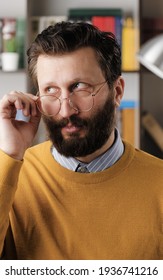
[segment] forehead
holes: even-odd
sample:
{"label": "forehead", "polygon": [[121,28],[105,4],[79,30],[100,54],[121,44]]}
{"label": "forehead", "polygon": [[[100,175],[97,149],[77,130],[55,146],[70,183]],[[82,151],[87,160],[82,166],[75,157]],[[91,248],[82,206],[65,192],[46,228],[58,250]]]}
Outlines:
{"label": "forehead", "polygon": [[41,55],[38,57],[37,66],[37,77],[39,81],[39,79],[48,75],[53,75],[57,77],[63,75],[70,76],[82,76],[85,74],[86,76],[90,76],[94,75],[97,76],[102,75],[103,77],[102,73],[97,57],[96,53],[94,49],[90,47],[86,47],[69,53],[50,55]]}

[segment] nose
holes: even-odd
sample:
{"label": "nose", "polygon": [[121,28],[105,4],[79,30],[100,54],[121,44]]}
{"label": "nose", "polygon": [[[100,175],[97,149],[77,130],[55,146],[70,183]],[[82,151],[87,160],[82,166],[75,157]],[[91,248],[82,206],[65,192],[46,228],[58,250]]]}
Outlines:
{"label": "nose", "polygon": [[72,115],[77,114],[79,113],[77,109],[73,108],[70,104],[70,101],[68,97],[61,99],[61,109],[60,107],[59,115],[60,115],[64,118],[68,118]]}

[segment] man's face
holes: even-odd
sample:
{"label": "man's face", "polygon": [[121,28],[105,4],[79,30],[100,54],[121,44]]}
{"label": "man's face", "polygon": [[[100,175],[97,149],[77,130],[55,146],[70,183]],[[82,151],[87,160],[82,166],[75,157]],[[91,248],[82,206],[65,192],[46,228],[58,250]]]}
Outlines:
{"label": "man's face", "polygon": [[92,85],[99,84],[105,81],[105,79],[97,61],[94,51],[90,48],[84,48],[74,52],[62,55],[48,56],[39,56],[37,64],[37,75],[40,95],[53,94],[58,88],[61,92],[62,105],[59,112],[56,116],[50,117],[43,116],[44,121],[49,132],[49,136],[57,150],[62,154],[68,157],[70,156],[75,157],[83,157],[91,154],[102,147],[107,141],[113,130],[115,123],[115,103],[114,90],[111,91],[106,83],[94,98],[94,106],[89,112],[79,112],[74,110],[69,104],[67,98],[69,98],[70,93],[70,89],[74,83],[87,83]]}
{"label": "man's face", "polygon": [[[106,142],[111,134],[115,123],[114,112],[114,106],[113,99],[109,98],[108,99],[104,106],[98,110],[95,114],[87,118],[82,117],[75,115],[70,116],[68,119],[64,119],[59,121],[44,116],[43,118],[49,133],[49,136],[57,150],[62,154],[68,157],[83,157],[91,154],[102,147]],[[70,125],[76,127],[79,131],[69,132],[67,137],[64,137],[64,134],[62,134],[62,129]],[[82,129],[82,137],[80,132]]]}

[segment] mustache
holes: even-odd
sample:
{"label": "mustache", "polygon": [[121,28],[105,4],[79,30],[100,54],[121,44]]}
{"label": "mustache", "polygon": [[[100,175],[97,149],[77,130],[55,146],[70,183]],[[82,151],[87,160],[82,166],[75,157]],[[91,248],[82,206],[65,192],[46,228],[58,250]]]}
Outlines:
{"label": "mustache", "polygon": [[68,118],[67,118],[60,120],[55,120],[55,121],[51,118],[44,117],[44,120],[48,121],[48,120],[53,122],[53,127],[56,129],[60,129],[66,126],[70,123],[75,126],[80,127],[88,127],[89,122],[85,119],[82,119],[77,116],[73,115]]}

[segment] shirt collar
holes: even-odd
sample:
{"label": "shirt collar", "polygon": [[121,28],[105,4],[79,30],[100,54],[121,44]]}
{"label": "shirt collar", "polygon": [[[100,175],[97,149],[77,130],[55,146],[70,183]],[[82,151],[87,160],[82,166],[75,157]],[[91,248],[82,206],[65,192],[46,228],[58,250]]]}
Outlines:
{"label": "shirt collar", "polygon": [[59,164],[68,169],[73,171],[77,171],[78,167],[87,167],[88,171],[88,172],[92,173],[101,171],[106,169],[113,165],[122,155],[124,151],[124,146],[122,141],[118,130],[116,128],[115,130],[115,140],[113,144],[106,152],[87,164],[83,163],[72,157],[66,157],[62,155],[56,150],[54,146],[52,148],[52,154],[55,159]]}

